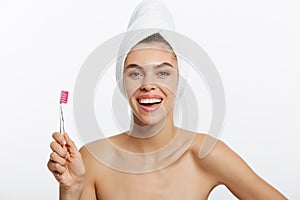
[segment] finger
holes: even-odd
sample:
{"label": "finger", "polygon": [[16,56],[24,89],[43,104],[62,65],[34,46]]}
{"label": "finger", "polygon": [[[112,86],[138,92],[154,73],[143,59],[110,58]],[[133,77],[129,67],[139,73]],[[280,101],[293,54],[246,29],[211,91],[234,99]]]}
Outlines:
{"label": "finger", "polygon": [[78,150],[75,144],[69,137],[67,133],[64,133],[64,137],[66,142],[66,144],[70,153],[73,154],[77,154],[78,152]]}
{"label": "finger", "polygon": [[56,173],[63,174],[66,170],[66,168],[58,163],[54,162],[50,160],[48,163],[48,167],[51,172],[55,175],[58,174]]}
{"label": "finger", "polygon": [[54,151],[52,152],[56,152],[60,157],[65,158],[66,158],[66,157],[68,153],[66,149],[65,149],[55,141],[53,141],[52,143],[51,141],[50,148]]}
{"label": "finger", "polygon": [[63,166],[66,164],[66,159],[63,158],[59,156],[56,152],[52,152],[50,155],[50,160],[54,162],[58,163]]}
{"label": "finger", "polygon": [[57,132],[56,132],[52,134],[53,139],[63,146],[66,144],[65,138],[64,137],[61,133]]}

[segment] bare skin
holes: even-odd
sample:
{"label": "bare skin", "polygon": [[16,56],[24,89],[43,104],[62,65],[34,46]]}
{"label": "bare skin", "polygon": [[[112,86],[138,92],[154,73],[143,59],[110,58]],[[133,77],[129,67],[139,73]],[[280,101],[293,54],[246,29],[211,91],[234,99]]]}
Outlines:
{"label": "bare skin", "polygon": [[[200,146],[205,136],[202,134],[196,134],[194,141],[190,148],[175,162],[171,165],[159,170],[149,173],[140,174],[126,173],[109,168],[94,158],[86,147],[82,147],[80,150],[70,154],[82,155],[84,165],[78,160],[71,163],[74,166],[78,166],[74,173],[83,169],[87,169],[81,181],[76,182],[77,177],[69,178],[70,170],[66,170],[59,176],[60,190],[61,199],[99,199],[104,200],[117,199],[128,199],[132,200],[149,199],[181,199],[193,200],[207,199],[212,189],[218,185],[223,184],[239,199],[288,199],[269,184],[259,177],[254,172],[240,157],[221,141],[218,142],[210,154],[203,159],[199,159],[198,155]],[[54,133],[54,139],[60,141],[64,138],[58,133]],[[127,137],[127,133],[111,140],[119,143],[122,137]],[[70,180],[75,183],[69,186],[62,180]],[[96,141],[91,145],[101,145],[101,141]],[[194,134],[187,131],[185,134]],[[65,152],[67,156],[70,153]],[[62,177],[69,177],[64,179]],[[68,162],[66,158],[65,162]]]}
{"label": "bare skin", "polygon": [[[206,134],[198,134],[175,127],[173,123],[173,112],[174,94],[171,90],[177,83],[172,75],[177,75],[177,60],[171,53],[149,50],[133,52],[128,55],[125,66],[131,65],[125,69],[125,74],[134,74],[134,80],[131,75],[127,78],[127,91],[130,95],[129,102],[134,114],[134,122],[139,125],[149,127],[149,132],[162,120],[166,121],[155,136],[147,138],[136,138],[127,133],[123,133],[108,139],[112,143],[121,148],[131,152],[146,153],[155,151],[165,146],[178,134],[195,136],[192,143],[182,156],[170,165],[158,170],[146,173],[129,173],[116,170],[109,167],[98,160],[91,154],[90,149],[95,149],[100,153],[105,140],[98,140],[84,146],[78,151],[75,145],[67,135],[58,133],[53,134],[54,141],[51,145],[52,152],[48,163],[48,167],[60,184],[60,200],[70,199],[107,200],[130,200],[151,199],[194,200],[207,199],[213,188],[221,184],[225,185],[234,195],[240,199],[287,199],[277,190],[258,176],[243,160],[222,141],[218,141],[210,153],[204,159],[199,159],[200,148]],[[158,95],[163,99],[161,104],[167,115],[157,115],[157,122],[150,117],[139,105],[137,99],[144,94],[153,94]],[[149,71],[149,68],[135,66],[144,66],[148,63],[167,63],[173,67],[159,67],[171,74],[165,77],[165,73]],[[161,85],[151,81],[146,81],[152,73],[157,79],[162,73],[166,85]],[[133,127],[131,134],[137,130]]]}

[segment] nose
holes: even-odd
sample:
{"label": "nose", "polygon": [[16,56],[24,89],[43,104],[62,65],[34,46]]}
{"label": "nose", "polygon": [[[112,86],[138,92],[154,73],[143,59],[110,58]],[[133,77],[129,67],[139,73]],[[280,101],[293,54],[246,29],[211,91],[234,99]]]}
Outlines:
{"label": "nose", "polygon": [[153,90],[154,90],[158,87],[154,84],[156,83],[152,83],[148,82],[149,83],[143,83],[140,88],[141,91],[145,91],[145,92]]}
{"label": "nose", "polygon": [[154,90],[157,88],[156,81],[152,74],[153,73],[145,73],[144,78],[143,77],[142,82],[140,88],[141,91],[146,91],[144,92]]}

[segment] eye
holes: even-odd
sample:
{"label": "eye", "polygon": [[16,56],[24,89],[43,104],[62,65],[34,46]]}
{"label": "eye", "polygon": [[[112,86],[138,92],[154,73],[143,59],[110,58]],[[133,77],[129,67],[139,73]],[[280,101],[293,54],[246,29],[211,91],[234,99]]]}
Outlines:
{"label": "eye", "polygon": [[159,71],[157,75],[160,76],[166,76],[170,75],[170,73],[163,71],[160,72]]}
{"label": "eye", "polygon": [[136,78],[144,76],[140,73],[138,72],[137,72],[131,72],[130,74],[129,72],[129,77]]}

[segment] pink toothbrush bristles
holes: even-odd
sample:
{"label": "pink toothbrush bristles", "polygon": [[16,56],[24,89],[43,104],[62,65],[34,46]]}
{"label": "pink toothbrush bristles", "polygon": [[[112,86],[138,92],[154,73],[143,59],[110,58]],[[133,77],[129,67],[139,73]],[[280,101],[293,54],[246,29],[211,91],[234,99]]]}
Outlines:
{"label": "pink toothbrush bristles", "polygon": [[66,104],[68,100],[68,93],[70,92],[66,91],[61,91],[60,101],[60,105],[59,103],[60,106],[59,109],[60,113],[59,111],[60,117],[60,133],[65,133],[64,124],[64,120],[63,113],[62,104]]}
{"label": "pink toothbrush bristles", "polygon": [[64,103],[65,105],[67,103],[68,99],[68,93],[70,92],[66,91],[61,91],[60,104]]}

